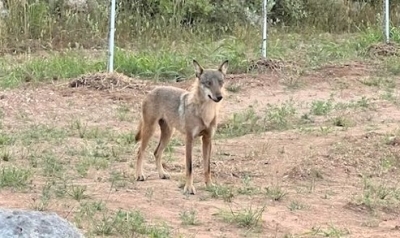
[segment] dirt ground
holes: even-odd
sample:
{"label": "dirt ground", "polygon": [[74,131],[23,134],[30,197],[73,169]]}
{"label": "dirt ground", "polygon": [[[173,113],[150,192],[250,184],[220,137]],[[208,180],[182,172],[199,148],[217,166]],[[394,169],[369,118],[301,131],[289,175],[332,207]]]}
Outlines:
{"label": "dirt ground", "polygon": [[[119,135],[132,135],[136,130],[142,97],[157,84],[167,84],[188,89],[192,81],[161,83],[125,78],[98,82],[97,87],[81,80],[80,85],[56,81],[50,84],[32,86],[28,84],[21,88],[1,91],[2,127],[3,133],[19,136],[17,141],[23,141],[27,134],[21,135],[21,131],[28,132],[39,125],[57,129],[66,134],[60,141],[42,131],[36,138],[30,134],[32,143],[15,143],[7,147],[12,158],[0,161],[3,166],[14,165],[32,170],[33,174],[26,189],[3,188],[0,192],[0,207],[32,208],[41,197],[44,184],[50,177],[43,175],[39,167],[32,167],[29,158],[31,154],[37,155],[44,151],[57,155],[65,169],[59,173],[69,175],[69,183],[76,185],[87,185],[87,197],[79,202],[73,199],[52,197],[43,210],[54,211],[72,222],[76,222],[81,201],[103,201],[110,211],[125,210],[138,210],[152,223],[164,222],[170,227],[171,237],[400,237],[400,187],[398,183],[400,160],[398,134],[400,115],[397,84],[399,77],[392,76],[393,87],[384,88],[385,77],[377,76],[374,66],[359,62],[353,62],[348,64],[327,66],[304,74],[293,80],[272,71],[262,74],[228,75],[226,86],[231,89],[222,106],[220,125],[230,124],[234,113],[239,114],[251,108],[260,116],[266,115],[268,108],[290,104],[296,111],[296,119],[307,118],[308,122],[290,121],[288,127],[277,129],[268,128],[238,136],[233,135],[217,136],[213,143],[212,164],[213,179],[220,191],[207,191],[203,182],[200,143],[196,143],[194,153],[196,195],[190,196],[182,194],[182,183],[184,176],[184,148],[182,136],[175,132],[172,149],[165,153],[165,167],[171,174],[171,180],[159,180],[152,155],[158,138],[158,131],[153,139],[146,158],[145,173],[149,178],[144,182],[135,182],[134,171],[137,145],[131,143],[118,147],[118,160],[110,160],[105,168],[96,169],[91,166],[84,176],[77,176],[76,169],[82,161],[77,153],[69,153],[77,148],[92,146],[95,140],[105,140],[104,147],[116,142]],[[317,107],[317,101],[330,102],[334,105],[354,105],[341,109],[334,108],[321,116],[309,112]],[[72,125],[77,122],[82,123],[88,128],[98,128],[98,134],[88,139],[81,138]],[[182,211],[195,211],[198,225],[183,225]],[[113,170],[121,173],[123,185],[113,186],[110,181]],[[263,211],[258,224],[251,226],[252,216],[244,211]],[[227,217],[232,216],[238,218],[250,219],[247,226]],[[82,222],[77,226],[87,233],[93,228]],[[331,106],[321,103],[322,110]]]}

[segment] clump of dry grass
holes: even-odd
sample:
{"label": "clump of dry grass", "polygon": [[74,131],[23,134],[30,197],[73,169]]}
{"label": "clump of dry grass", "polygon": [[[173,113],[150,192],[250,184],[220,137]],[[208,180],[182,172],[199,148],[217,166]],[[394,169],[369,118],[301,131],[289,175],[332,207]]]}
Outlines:
{"label": "clump of dry grass", "polygon": [[394,42],[390,42],[388,43],[376,43],[369,46],[368,49],[369,54],[372,58],[376,57],[395,56],[400,56],[400,45]]}

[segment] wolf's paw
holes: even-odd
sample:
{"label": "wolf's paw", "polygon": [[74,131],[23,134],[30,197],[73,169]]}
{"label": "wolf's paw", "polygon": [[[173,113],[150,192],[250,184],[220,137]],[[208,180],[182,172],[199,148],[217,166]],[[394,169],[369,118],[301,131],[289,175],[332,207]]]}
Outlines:
{"label": "wolf's paw", "polygon": [[144,174],[142,174],[136,177],[138,178],[135,180],[140,181],[145,181],[145,177]]}
{"label": "wolf's paw", "polygon": [[169,174],[164,172],[164,173],[159,174],[160,179],[170,179],[170,175]]}
{"label": "wolf's paw", "polygon": [[186,194],[195,195],[196,191],[193,185],[185,185],[184,190],[184,194]]}

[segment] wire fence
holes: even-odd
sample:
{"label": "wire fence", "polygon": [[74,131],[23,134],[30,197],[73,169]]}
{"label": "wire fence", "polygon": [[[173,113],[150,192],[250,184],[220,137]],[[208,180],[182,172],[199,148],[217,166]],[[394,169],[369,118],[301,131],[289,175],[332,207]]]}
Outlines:
{"label": "wire fence", "polygon": [[[113,73],[114,49],[114,37],[116,16],[115,15],[116,0],[111,0],[110,17],[109,45],[108,62],[108,71]],[[268,0],[263,0],[262,5],[262,19],[263,17],[262,32],[261,55],[263,58],[267,58],[268,32],[268,4]],[[386,44],[390,42],[390,0],[383,0],[384,8],[383,6],[384,12],[384,32]]]}
{"label": "wire fence", "polygon": [[[8,1],[0,0],[0,32],[3,37],[2,40],[11,43],[22,41],[28,44],[34,40],[38,41],[51,41],[51,44],[57,44],[59,39],[72,44],[78,41],[78,44],[91,45],[96,44],[108,48],[107,61],[107,67],[109,72],[113,72],[114,68],[114,50],[115,46],[114,35],[118,27],[122,30],[121,23],[127,15],[116,19],[116,7],[124,1],[111,0],[107,3],[101,2],[103,8],[99,8],[96,13],[94,18],[90,18],[82,15],[81,13],[65,17],[60,12],[51,12],[51,17],[46,17],[49,13],[51,7],[49,3],[45,1],[33,1],[28,6],[23,4],[19,1]],[[271,19],[267,19],[272,5],[279,1],[273,0],[263,0],[259,9],[262,9],[261,14],[256,14],[257,21],[257,25],[262,33],[260,39],[260,55],[263,59],[268,57],[268,26]],[[387,44],[391,41],[390,28],[390,17],[389,12],[392,10],[393,15],[392,19],[400,19],[396,11],[395,0],[382,0],[379,17],[383,20],[382,36]],[[3,2],[14,3],[14,7],[8,6],[9,10],[5,9]],[[131,27],[130,31],[134,32],[135,29],[141,29],[140,24]],[[341,3],[349,2],[353,5],[353,1],[341,0],[335,0]],[[337,19],[327,23],[330,27],[335,24]],[[318,20],[310,20],[311,24],[320,24]],[[92,42],[84,42],[89,36],[92,37]],[[139,15],[132,23],[140,22]],[[361,5],[366,4],[365,2],[358,1],[356,5]],[[8,18],[8,26],[1,20]],[[4,48],[12,48],[8,45],[4,44]],[[124,27],[130,26],[131,22],[128,22]],[[356,20],[361,22],[364,20],[359,18]],[[393,9],[389,8],[391,2]],[[119,35],[124,31],[118,31]],[[4,37],[5,33],[9,35]],[[94,0],[90,2],[98,2]]]}

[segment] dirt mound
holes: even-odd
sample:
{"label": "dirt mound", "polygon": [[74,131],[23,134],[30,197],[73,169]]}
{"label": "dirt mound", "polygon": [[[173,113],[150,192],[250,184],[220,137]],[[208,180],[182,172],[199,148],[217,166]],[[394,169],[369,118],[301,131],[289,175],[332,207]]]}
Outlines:
{"label": "dirt mound", "polygon": [[75,88],[78,87],[84,87],[99,90],[104,90],[127,89],[137,89],[144,88],[145,84],[137,80],[132,79],[125,75],[118,73],[96,73],[94,74],[88,74],[82,75],[74,79],[69,83],[69,87]]}
{"label": "dirt mound", "polygon": [[380,43],[374,44],[368,47],[368,51],[371,57],[375,57],[396,56],[400,56],[400,47],[398,44],[390,42],[391,43]]}

